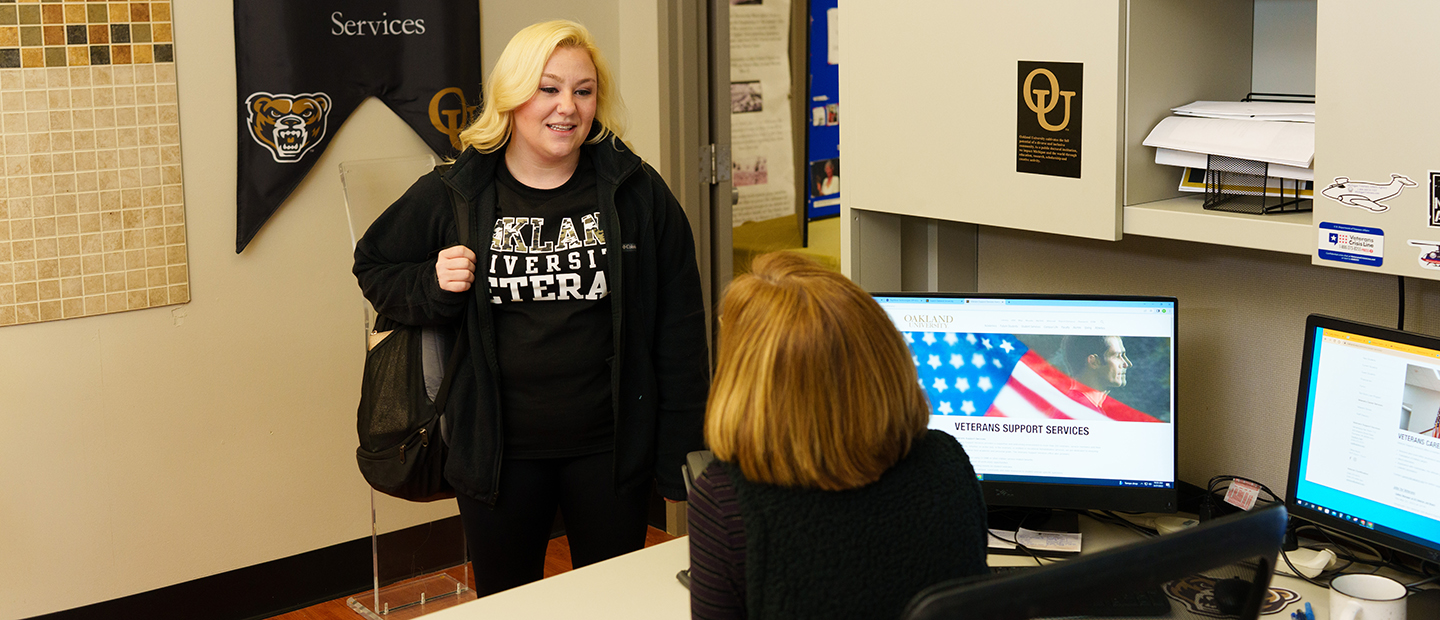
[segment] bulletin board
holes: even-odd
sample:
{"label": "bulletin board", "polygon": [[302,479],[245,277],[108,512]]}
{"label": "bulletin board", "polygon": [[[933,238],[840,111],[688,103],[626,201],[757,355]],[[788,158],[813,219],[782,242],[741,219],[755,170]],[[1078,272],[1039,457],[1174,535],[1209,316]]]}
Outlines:
{"label": "bulletin board", "polygon": [[810,7],[808,70],[809,81],[807,117],[803,120],[807,123],[806,172],[806,219],[810,220],[839,216],[840,194],[839,119],[838,0],[811,0]]}

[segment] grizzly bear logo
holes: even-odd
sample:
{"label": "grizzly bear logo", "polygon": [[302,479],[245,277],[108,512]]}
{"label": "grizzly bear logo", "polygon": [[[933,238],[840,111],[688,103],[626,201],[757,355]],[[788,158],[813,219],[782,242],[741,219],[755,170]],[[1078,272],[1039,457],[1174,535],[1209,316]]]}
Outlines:
{"label": "grizzly bear logo", "polygon": [[251,137],[270,151],[274,160],[279,163],[296,163],[325,137],[327,117],[332,107],[331,98],[325,93],[309,93],[296,95],[256,92],[246,99],[247,119]]}
{"label": "grizzly bear logo", "polygon": [[[1228,600],[1216,593],[1217,579],[1203,575],[1193,575],[1166,584],[1164,588],[1169,597],[1183,603],[1191,613],[1209,617],[1222,618],[1233,617],[1239,611],[1230,608],[1244,601]],[[1260,606],[1260,615],[1269,615],[1278,613],[1291,603],[1300,599],[1299,593],[1283,588],[1271,587],[1265,594]]]}

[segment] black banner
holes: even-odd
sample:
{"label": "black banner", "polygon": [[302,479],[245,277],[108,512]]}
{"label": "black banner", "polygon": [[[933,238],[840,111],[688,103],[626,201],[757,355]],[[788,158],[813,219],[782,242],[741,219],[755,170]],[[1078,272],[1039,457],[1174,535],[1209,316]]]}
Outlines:
{"label": "black banner", "polygon": [[1076,178],[1081,176],[1081,139],[1083,91],[1083,63],[1018,61],[1016,171],[1021,172]]}
{"label": "black banner", "polygon": [[376,96],[413,128],[438,155],[452,156],[459,151],[458,135],[478,106],[481,74],[478,3],[445,0],[245,0],[235,3],[238,126],[237,253],[242,251],[311,169],[340,125],[367,97]]}

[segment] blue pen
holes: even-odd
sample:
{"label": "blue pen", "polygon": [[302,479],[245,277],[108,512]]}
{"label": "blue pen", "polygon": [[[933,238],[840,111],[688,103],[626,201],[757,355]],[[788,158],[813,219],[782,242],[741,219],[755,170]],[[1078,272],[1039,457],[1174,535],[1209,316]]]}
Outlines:
{"label": "blue pen", "polygon": [[1316,620],[1316,617],[1311,606],[1311,603],[1307,601],[1305,605],[1305,614],[1308,620]]}

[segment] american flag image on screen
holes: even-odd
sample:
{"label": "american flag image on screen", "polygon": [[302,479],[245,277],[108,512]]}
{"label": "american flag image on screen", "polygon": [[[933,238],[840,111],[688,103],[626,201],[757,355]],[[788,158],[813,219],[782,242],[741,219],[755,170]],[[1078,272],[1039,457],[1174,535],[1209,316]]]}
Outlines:
{"label": "american flag image on screen", "polygon": [[1023,419],[1051,419],[1089,421],[1124,421],[1157,422],[1161,421],[1110,397],[1098,406],[1080,392],[1078,382],[1035,353],[1013,334],[934,332],[901,332],[912,353],[921,385],[925,389],[934,415],[1005,417]]}

